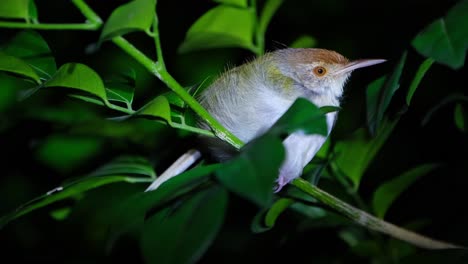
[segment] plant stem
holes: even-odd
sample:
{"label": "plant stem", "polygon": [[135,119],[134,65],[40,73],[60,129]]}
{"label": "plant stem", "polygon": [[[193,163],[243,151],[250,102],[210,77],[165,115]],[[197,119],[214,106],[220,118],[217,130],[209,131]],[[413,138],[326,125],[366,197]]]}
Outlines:
{"label": "plant stem", "polygon": [[314,197],[319,201],[340,213],[358,224],[363,226],[369,229],[377,231],[407,242],[419,247],[429,249],[448,249],[463,248],[463,247],[445,242],[432,239],[402,228],[377,218],[367,213],[344,202],[301,178],[296,178],[291,183],[302,191]]}
{"label": "plant stem", "polygon": [[0,21],[0,27],[9,28],[37,29],[46,30],[96,30],[100,28],[103,22],[99,16],[82,0],[72,0],[73,3],[85,17],[88,21],[85,23],[62,23],[58,24],[36,23],[12,22],[4,21]]}
{"label": "plant stem", "polygon": [[71,24],[34,24],[19,22],[8,22],[0,21],[0,27],[7,28],[13,28],[30,29],[53,30],[96,30],[102,25],[100,24],[93,23]]}
{"label": "plant stem", "polygon": [[94,24],[102,25],[103,22],[101,18],[83,1],[85,0],[72,0],[73,3],[87,19],[89,21]]}
{"label": "plant stem", "polygon": [[157,60],[159,64],[160,70],[166,70],[161,46],[159,28],[159,21],[157,16],[156,14],[153,23],[153,38],[155,43],[157,58]]}
{"label": "plant stem", "polygon": [[[213,130],[216,136],[230,144],[236,148],[243,146],[243,142],[240,140],[224,127],[215,119],[172,77],[165,69],[160,66],[160,62],[154,62],[121,36],[112,38],[113,42],[119,47],[136,60],[148,70],[166,84],[171,89],[195,111]],[[157,33],[155,37],[159,37]]]}

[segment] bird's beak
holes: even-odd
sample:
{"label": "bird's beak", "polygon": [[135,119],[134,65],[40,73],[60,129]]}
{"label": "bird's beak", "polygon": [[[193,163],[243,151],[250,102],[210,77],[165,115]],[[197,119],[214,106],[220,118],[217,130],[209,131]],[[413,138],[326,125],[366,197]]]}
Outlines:
{"label": "bird's beak", "polygon": [[358,60],[352,61],[343,66],[344,67],[340,69],[333,74],[339,74],[348,73],[356,69],[370,66],[382,63],[386,61],[385,59],[361,59],[363,60]]}

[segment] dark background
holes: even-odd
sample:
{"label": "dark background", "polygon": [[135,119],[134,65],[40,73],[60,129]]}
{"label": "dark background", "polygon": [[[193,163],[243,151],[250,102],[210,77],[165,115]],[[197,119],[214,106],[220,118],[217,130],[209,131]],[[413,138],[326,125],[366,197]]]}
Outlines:
{"label": "dark background", "polygon": [[[466,198],[468,164],[467,135],[456,128],[453,118],[454,103],[441,108],[426,126],[421,126],[421,121],[427,112],[449,94],[463,93],[466,88],[466,69],[454,70],[436,63],[430,70],[416,93],[411,106],[364,176],[360,190],[364,200],[369,201],[374,190],[381,183],[418,164],[429,162],[442,162],[444,166],[424,177],[406,191],[389,210],[386,219],[397,224],[402,224],[419,219],[427,220],[428,224],[420,232],[434,237],[468,245]],[[334,139],[339,139],[365,124],[365,88],[367,84],[391,70],[404,51],[408,50],[408,61],[403,72],[400,91],[395,96],[392,106],[395,111],[403,104],[406,90],[423,58],[409,45],[414,36],[433,20],[444,15],[456,1],[395,0],[391,1],[352,1],[336,0],[324,1],[290,0],[285,2],[273,19],[266,36],[267,50],[274,50],[290,43],[303,34],[311,35],[319,41],[317,47],[336,50],[350,59],[367,58],[386,58],[388,63],[355,72],[348,84],[338,124],[332,135]],[[37,158],[35,147],[56,128],[53,124],[27,118],[15,119],[26,104],[48,104],[59,107],[65,99],[60,95],[43,92],[19,106],[12,106],[0,115],[9,128],[0,130],[0,145],[3,151],[3,174],[0,178],[0,213],[8,212],[22,203],[59,185],[64,179],[85,173],[119,153],[133,153],[151,156],[161,155],[158,171],[192,144],[192,136],[178,136],[176,131],[152,123],[147,131],[137,131],[133,139],[107,138],[98,152],[72,171],[62,172],[50,167]],[[122,241],[106,258],[101,236],[94,234],[92,215],[109,199],[118,199],[118,193],[129,188],[118,184],[99,191],[92,191],[87,200],[80,202],[71,219],[61,222],[51,219],[46,208],[24,217],[0,230],[0,250],[4,260],[7,256],[32,262],[41,261],[80,263],[107,262],[125,260],[137,263],[141,260],[137,245],[130,239]],[[220,263],[291,261],[304,259],[305,263],[363,263],[367,261],[350,253],[347,246],[337,235],[335,228],[310,229],[302,233],[293,232],[301,219],[291,211],[281,216],[275,228],[267,233],[255,235],[250,232],[250,223],[257,210],[255,206],[231,194],[228,214],[222,232],[200,263]],[[238,65],[254,56],[247,51],[236,49],[223,49],[195,52],[183,55],[177,54],[177,47],[183,40],[186,31],[194,21],[215,4],[210,1],[176,1],[160,0],[158,6],[162,42],[167,67],[176,79],[188,86],[220,73],[228,65]],[[67,62],[86,63],[102,75],[130,65],[138,71],[135,105],[142,105],[154,96],[168,89],[110,43],[106,43],[94,54],[85,53],[87,47],[97,41],[100,32],[68,31],[39,31],[50,45],[58,66]],[[68,1],[37,1],[40,22],[81,22],[81,16]],[[113,9],[126,1],[93,1],[88,2],[102,18],[106,19]],[[154,57],[152,42],[144,35],[135,33],[127,37],[149,55]],[[18,31],[0,29],[0,42],[6,41]],[[100,115],[111,113],[85,103],[72,101],[78,107],[90,107]],[[59,131],[66,134],[70,127],[58,127]],[[154,131],[159,132],[157,140],[151,136]]]}

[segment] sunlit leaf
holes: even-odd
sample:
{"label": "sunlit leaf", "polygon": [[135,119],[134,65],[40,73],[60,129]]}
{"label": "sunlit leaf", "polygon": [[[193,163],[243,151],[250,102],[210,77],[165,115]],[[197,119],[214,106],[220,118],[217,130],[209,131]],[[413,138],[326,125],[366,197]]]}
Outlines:
{"label": "sunlit leaf", "polygon": [[6,54],[20,58],[30,65],[42,79],[48,79],[57,71],[55,60],[46,41],[42,37],[39,33],[30,30],[26,30],[20,32],[9,41],[7,43],[3,50]]}
{"label": "sunlit leaf", "polygon": [[130,32],[139,31],[149,31],[155,17],[155,12],[156,0],[135,0],[120,6],[114,10],[105,24],[100,37],[100,42],[119,35],[123,35]]}
{"label": "sunlit leaf", "polygon": [[0,52],[0,71],[3,71],[12,73],[20,75],[29,78],[33,80],[37,83],[41,82],[39,77],[33,69],[24,61],[18,58],[11,56],[8,55],[2,52]]}
{"label": "sunlit leaf", "polygon": [[368,89],[367,95],[370,96],[367,100],[368,107],[373,107],[376,109],[368,109],[368,124],[369,130],[373,136],[379,128],[384,117],[386,111],[394,94],[398,89],[400,85],[399,84],[400,79],[407,56],[407,52],[405,52],[399,61],[391,75],[385,78],[385,82],[381,85],[383,81],[379,79],[370,84],[367,89]]}
{"label": "sunlit leaf", "polygon": [[455,69],[461,68],[464,64],[466,54],[466,50],[468,47],[468,20],[466,19],[468,16],[468,0],[461,0],[454,7],[449,10],[446,16],[438,19],[429,25],[413,39],[412,44],[415,49],[424,56],[433,58],[436,61]]}
{"label": "sunlit leaf", "polygon": [[214,0],[212,1],[217,2],[219,3],[231,5],[239,7],[247,7],[247,0]]}
{"label": "sunlit leaf", "polygon": [[454,114],[454,120],[457,127],[460,131],[465,132],[467,131],[467,114],[465,109],[462,104],[458,103],[455,107]]}
{"label": "sunlit leaf", "polygon": [[107,97],[103,82],[99,75],[93,70],[87,66],[83,64],[75,63],[68,63],[61,66],[51,79],[45,83],[44,87],[61,87],[77,89],[91,94],[96,96],[105,102],[107,101]]}
{"label": "sunlit leaf", "polygon": [[19,19],[28,19],[30,15],[29,9],[30,1],[31,0],[4,0],[0,1],[0,17],[6,18]]}
{"label": "sunlit leaf", "polygon": [[388,209],[392,204],[399,196],[404,191],[421,177],[427,174],[439,166],[438,164],[424,164],[409,170],[397,177],[386,182],[380,186],[378,188],[374,193],[372,203],[374,211],[377,217],[383,218]]}
{"label": "sunlit leaf", "polygon": [[316,46],[317,42],[317,40],[311,36],[309,35],[302,35],[292,42],[289,46],[291,48],[312,48]]}
{"label": "sunlit leaf", "polygon": [[153,118],[155,117],[157,118],[161,118],[169,123],[171,123],[171,117],[170,106],[168,100],[163,96],[159,96],[154,99],[148,103],[135,113],[135,115],[145,116]]}
{"label": "sunlit leaf", "polygon": [[279,168],[284,157],[284,149],[280,139],[269,135],[260,138],[245,146],[242,152],[235,158],[224,164],[224,166],[216,172],[217,179],[231,191],[255,203],[261,207],[267,207],[272,201],[275,180],[278,176]]}
{"label": "sunlit leaf", "polygon": [[252,50],[255,49],[253,42],[253,38],[255,21],[255,14],[253,8],[240,8],[224,5],[220,5],[207,12],[194,23],[190,28],[187,33],[184,41],[179,48],[179,52],[186,52],[196,50],[226,47],[238,47]]}
{"label": "sunlit leaf", "polygon": [[212,243],[218,232],[223,222],[227,204],[227,192],[219,186],[200,191],[191,196],[176,202],[165,208],[149,218],[145,223],[142,231],[141,244],[142,252],[146,263],[159,263],[164,264],[177,263],[194,263],[199,259]]}

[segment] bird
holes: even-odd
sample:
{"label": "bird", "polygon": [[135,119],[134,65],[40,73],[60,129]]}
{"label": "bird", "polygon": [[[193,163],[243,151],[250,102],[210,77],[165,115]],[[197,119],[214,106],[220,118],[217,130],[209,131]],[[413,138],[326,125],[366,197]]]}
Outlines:
{"label": "bird", "polygon": [[[305,98],[318,107],[329,106],[339,107],[341,102],[345,84],[354,70],[384,62],[384,59],[368,59],[350,60],[333,50],[314,48],[285,48],[267,53],[255,59],[228,70],[224,73],[198,95],[197,100],[214,118],[233,134],[246,144],[266,132],[289,108],[299,98]],[[307,134],[300,130],[292,133],[283,140],[286,156],[280,167],[276,181],[275,192],[279,192],[282,188],[294,179],[301,176],[303,168],[312,160],[331,132],[337,118],[337,112],[326,113],[327,135]],[[228,160],[238,151],[218,138],[202,137],[201,143],[214,159],[222,162]],[[200,157],[200,152],[191,150],[177,161],[160,176],[160,180],[148,187],[147,191],[157,188],[160,184],[188,167],[187,162],[192,162]],[[199,119],[198,126],[205,129],[211,129],[207,123]]]}

